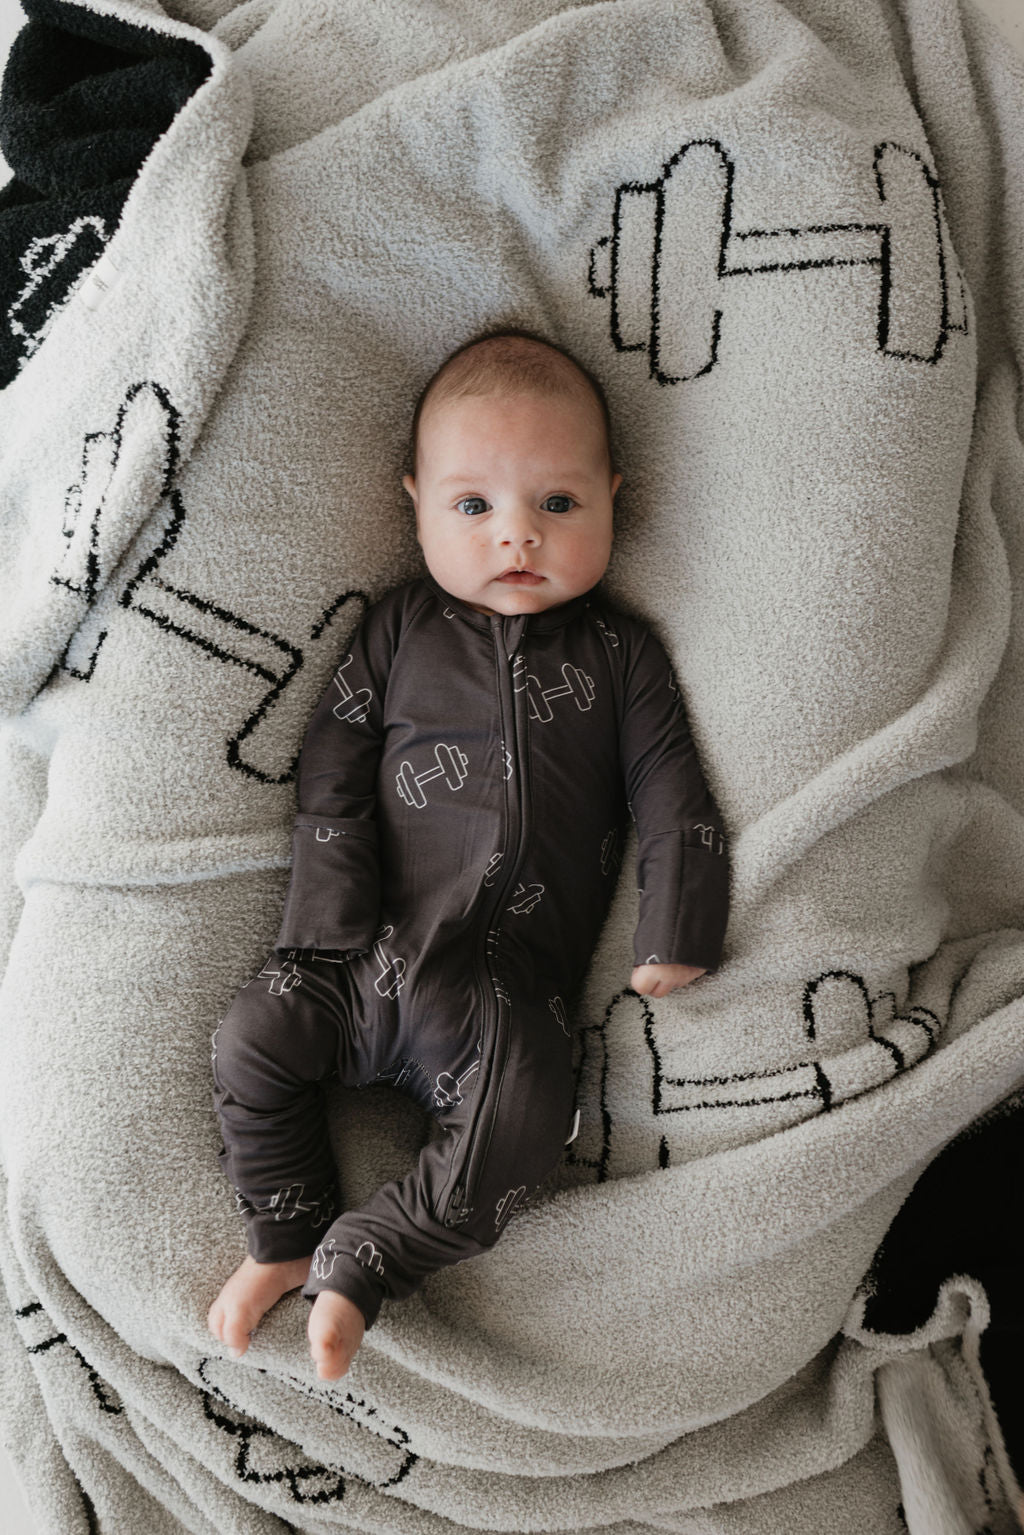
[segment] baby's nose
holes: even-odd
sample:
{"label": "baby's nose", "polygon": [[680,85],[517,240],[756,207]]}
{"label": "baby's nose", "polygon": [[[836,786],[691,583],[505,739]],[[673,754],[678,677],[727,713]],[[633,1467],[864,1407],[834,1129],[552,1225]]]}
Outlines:
{"label": "baby's nose", "polygon": [[529,508],[516,507],[509,509],[501,524],[501,541],[503,545],[537,545],[540,541],[540,533],[537,521]]}

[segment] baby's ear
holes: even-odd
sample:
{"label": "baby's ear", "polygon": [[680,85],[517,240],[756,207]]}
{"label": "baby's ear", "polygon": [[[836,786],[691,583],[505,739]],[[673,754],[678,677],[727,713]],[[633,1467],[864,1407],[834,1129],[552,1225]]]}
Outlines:
{"label": "baby's ear", "polygon": [[611,497],[614,498],[622,482],[622,474],[617,472],[612,475],[610,490]]}
{"label": "baby's ear", "polygon": [[405,474],[402,479],[402,483],[403,487],[412,501],[415,508],[417,505],[417,492],[415,479],[411,474]]}

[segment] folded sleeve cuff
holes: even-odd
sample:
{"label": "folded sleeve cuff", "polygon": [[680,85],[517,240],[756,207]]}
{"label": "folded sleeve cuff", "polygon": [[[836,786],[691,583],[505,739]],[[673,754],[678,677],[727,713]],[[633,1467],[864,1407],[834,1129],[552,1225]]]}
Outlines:
{"label": "folded sleeve cuff", "polygon": [[704,829],[674,830],[651,836],[642,843],[638,852],[639,918],[634,937],[634,963],[686,964],[712,970],[720,964],[728,915],[729,897],[729,865],[723,838],[717,832],[709,844]]}
{"label": "folded sleeve cuff", "polygon": [[372,821],[300,814],[296,819],[292,841],[292,869],[276,949],[296,948],[358,953],[370,949],[377,926],[380,894],[376,826]]}
{"label": "folded sleeve cuff", "polygon": [[303,1297],[313,1302],[323,1290],[332,1290],[347,1297],[361,1310],[368,1330],[375,1324],[385,1294],[382,1286],[373,1282],[367,1269],[351,1255],[333,1250],[333,1244],[327,1240],[314,1254],[308,1279],[302,1290]]}

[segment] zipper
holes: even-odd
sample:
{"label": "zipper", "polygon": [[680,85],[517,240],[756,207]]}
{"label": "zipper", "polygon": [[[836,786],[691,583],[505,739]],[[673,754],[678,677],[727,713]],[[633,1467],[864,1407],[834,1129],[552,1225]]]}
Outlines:
{"label": "zipper", "polygon": [[512,772],[505,780],[505,843],[501,880],[495,883],[495,893],[485,913],[483,939],[476,957],[477,975],[484,1000],[481,1047],[482,1059],[488,1058],[483,1045],[489,1032],[493,1034],[489,1072],[478,1084],[478,1098],[473,1120],[464,1138],[464,1154],[459,1178],[449,1200],[445,1226],[460,1226],[472,1212],[477,1181],[492,1138],[497,1105],[509,1054],[508,1022],[510,998],[499,977],[492,972],[490,961],[491,946],[500,931],[498,919],[518,874],[526,839],[527,691],[516,692],[513,681],[513,665],[526,625],[526,616],[511,618],[496,614],[491,616],[491,634],[495,652],[501,747],[512,764]]}

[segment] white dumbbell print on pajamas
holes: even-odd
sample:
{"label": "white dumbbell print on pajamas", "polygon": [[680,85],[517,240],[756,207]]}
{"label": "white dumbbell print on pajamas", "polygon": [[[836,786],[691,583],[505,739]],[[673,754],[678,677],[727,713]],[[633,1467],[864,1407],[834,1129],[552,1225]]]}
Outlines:
{"label": "white dumbbell print on pajamas", "polygon": [[705,823],[696,823],[693,829],[701,833],[701,843],[710,851],[715,851],[719,854],[723,854],[725,847],[724,838],[719,828]]}
{"label": "white dumbbell print on pajamas", "polygon": [[340,702],[333,706],[332,713],[340,720],[353,723],[362,723],[367,719],[373,692],[367,686],[354,692],[343,675],[343,670],[351,664],[353,657],[349,653],[340,663],[332,679],[341,696]]}
{"label": "white dumbbell print on pajamas", "polygon": [[455,1106],[464,1101],[462,1087],[479,1069],[479,1061],[476,1061],[457,1078],[448,1072],[441,1072],[436,1079],[434,1098],[435,1105],[440,1109],[447,1109]]}
{"label": "white dumbbell print on pajamas", "polygon": [[422,785],[441,776],[452,791],[460,789],[467,775],[468,759],[458,748],[439,742],[434,749],[436,765],[416,774],[411,763],[404,760],[396,777],[397,792],[402,800],[416,808],[425,808],[427,800]]}
{"label": "white dumbbell print on pajamas", "polygon": [[613,827],[606,834],[601,843],[600,860],[602,872],[606,876],[617,871],[621,863],[621,854],[619,848],[618,828]]}
{"label": "white dumbbell print on pajamas", "polygon": [[380,967],[380,972],[374,982],[375,989],[380,996],[396,997],[405,984],[406,962],[404,958],[389,956],[383,948],[383,941],[392,937],[394,933],[394,927],[389,925],[380,929],[376,935],[373,947]]}
{"label": "white dumbbell print on pajamas", "polygon": [[327,1194],[312,1202],[303,1201],[305,1183],[295,1183],[279,1190],[266,1200],[247,1200],[252,1209],[273,1214],[275,1221],[288,1221],[301,1214],[310,1216],[309,1225],[314,1228],[327,1224],[334,1216],[334,1200],[332,1194]]}
{"label": "white dumbbell print on pajamas", "polygon": [[536,676],[528,671],[525,656],[517,655],[513,669],[513,681],[515,692],[527,691],[530,717],[540,722],[548,722],[555,717],[549,700],[570,695],[581,712],[589,711],[596,695],[593,679],[579,668],[568,662],[562,663],[563,684],[544,689]]}
{"label": "white dumbbell print on pajamas", "polygon": [[268,992],[273,995],[283,996],[292,989],[302,984],[302,977],[294,962],[295,951],[291,950],[284,956],[288,963],[275,967],[271,961],[275,956],[270,957],[256,978],[269,978]]}
{"label": "white dumbbell print on pajamas", "polygon": [[522,1185],[508,1191],[496,1204],[495,1227],[499,1232],[512,1216],[521,1212],[526,1202],[526,1187]]}
{"label": "white dumbbell print on pajamas", "polygon": [[384,1269],[382,1254],[371,1241],[367,1240],[362,1243],[356,1251],[355,1256],[359,1262],[379,1275],[383,1275]]}
{"label": "white dumbbell print on pajamas", "polygon": [[[330,1237],[316,1249],[312,1259],[311,1272],[314,1277],[321,1280],[328,1280],[332,1276],[337,1259],[341,1255],[334,1239]],[[371,1241],[364,1241],[355,1252],[355,1256],[360,1263],[382,1276],[384,1270],[382,1254]]]}
{"label": "white dumbbell print on pajamas", "polygon": [[311,1273],[316,1279],[326,1280],[331,1277],[339,1254],[334,1238],[328,1238],[325,1242],[318,1246],[313,1255],[311,1266]]}
{"label": "white dumbbell print on pajamas", "polygon": [[526,887],[519,881],[513,894],[513,901],[506,909],[513,914],[528,914],[538,905],[545,890],[544,885],[535,881]]}
{"label": "white dumbbell print on pajamas", "polygon": [[597,626],[605,636],[611,646],[618,647],[619,643],[619,638],[617,633],[601,618],[596,613],[593,617]]}
{"label": "white dumbbell print on pajamas", "polygon": [[570,1036],[566,1009],[564,1001],[560,996],[556,995],[548,1000],[548,1006],[565,1035]]}

